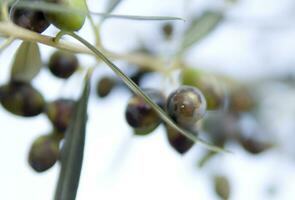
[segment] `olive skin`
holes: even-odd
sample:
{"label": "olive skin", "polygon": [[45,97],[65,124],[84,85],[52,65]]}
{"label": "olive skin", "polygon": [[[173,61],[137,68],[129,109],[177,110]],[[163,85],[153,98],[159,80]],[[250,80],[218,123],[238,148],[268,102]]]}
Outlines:
{"label": "olive skin", "polygon": [[[134,127],[134,133],[137,135],[146,135],[150,133],[161,123],[161,119],[158,115],[149,104],[147,104],[141,97],[134,95],[128,102],[128,104],[126,108],[125,115],[127,122],[133,129]],[[142,90],[159,106],[164,109],[165,101],[165,96],[159,91],[152,89],[146,89]]]}
{"label": "olive skin", "polygon": [[[46,12],[45,15],[49,22],[51,23],[58,28],[65,31],[75,31],[80,30],[83,25],[85,21],[86,16],[87,15],[83,13],[67,12]],[[87,7],[86,2],[85,0],[45,0],[50,3],[54,3],[68,7],[74,9],[78,9],[82,11],[87,11]]]}
{"label": "olive skin", "polygon": [[48,67],[51,73],[57,77],[65,79],[69,78],[78,68],[79,64],[78,58],[74,54],[64,51],[55,51],[51,56],[49,62]]}
{"label": "olive skin", "polygon": [[194,127],[197,121],[201,119],[205,114],[206,110],[206,101],[204,96],[200,90],[194,87],[188,86],[181,86],[181,87],[176,90],[177,91],[172,92],[168,98],[166,108],[169,115],[178,125],[186,129],[190,129]]}
{"label": "olive skin", "polygon": [[48,28],[50,24],[48,20],[45,18],[44,13],[40,11],[36,11],[23,9],[14,9],[12,12],[12,20],[15,24],[24,28],[38,33],[42,33],[44,31]]}
{"label": "olive skin", "polygon": [[97,83],[96,92],[99,97],[103,98],[109,95],[116,84],[116,80],[115,79],[111,77],[105,76],[106,77],[102,77]]}
{"label": "olive skin", "polygon": [[74,114],[75,102],[74,100],[66,99],[59,99],[52,102],[48,103],[45,110],[48,118],[57,130],[61,132],[65,132],[69,125],[71,121],[73,114]]}
{"label": "olive skin", "polygon": [[228,200],[230,196],[230,184],[228,180],[225,176],[217,175],[214,178],[214,188],[217,195],[223,200]]}
{"label": "olive skin", "polygon": [[30,148],[28,159],[28,162],[32,169],[37,172],[43,172],[47,170],[53,166],[56,163],[60,156],[60,152],[59,145],[60,139],[54,135],[50,134],[51,135],[42,135],[35,139]]}
{"label": "olive skin", "polygon": [[39,92],[28,83],[16,82],[12,82],[7,84],[0,87],[0,100],[3,107],[8,111],[16,115],[27,117],[32,117],[38,115],[43,112],[45,104],[45,101],[43,97],[40,92]]}
{"label": "olive skin", "polygon": [[[166,133],[168,141],[170,145],[174,150],[180,154],[184,154],[192,148],[194,144],[194,142],[186,137],[182,134],[171,127],[165,124]],[[196,136],[197,134],[194,130],[195,134]]]}

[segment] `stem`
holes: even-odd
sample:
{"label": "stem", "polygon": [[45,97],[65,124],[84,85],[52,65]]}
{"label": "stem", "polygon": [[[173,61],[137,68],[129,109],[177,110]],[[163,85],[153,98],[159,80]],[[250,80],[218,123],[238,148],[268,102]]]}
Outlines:
{"label": "stem", "polygon": [[12,37],[10,37],[6,39],[0,46],[0,53],[8,47],[14,40],[14,38]]}
{"label": "stem", "polygon": [[146,103],[148,103],[161,118],[164,121],[170,126],[176,130],[181,133],[186,137],[194,142],[198,142],[207,148],[213,151],[218,152],[224,152],[225,150],[221,148],[212,145],[205,141],[194,136],[194,134],[193,134],[188,131],[183,129],[174,123],[167,114],[142,91],[131,79],[127,76],[102,53],[91,44],[78,35],[74,33],[67,33],[71,36],[79,41],[92,51],[96,56],[102,60],[113,70],[116,75],[120,77],[127,86],[137,95],[142,97]]}

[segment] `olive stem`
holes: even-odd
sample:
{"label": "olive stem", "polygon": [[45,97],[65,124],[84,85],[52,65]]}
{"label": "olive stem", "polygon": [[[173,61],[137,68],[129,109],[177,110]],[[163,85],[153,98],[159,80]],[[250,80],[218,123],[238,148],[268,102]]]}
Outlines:
{"label": "olive stem", "polygon": [[106,63],[113,71],[117,76],[121,78],[124,83],[137,95],[143,98],[144,101],[150,105],[163,121],[167,122],[166,123],[177,131],[178,131],[186,137],[196,143],[198,142],[204,146],[208,149],[215,152],[228,152],[228,151],[221,148],[213,145],[197,137],[192,133],[180,127],[172,121],[172,120],[162,109],[162,108],[155,103],[138,87],[136,83],[135,83],[126,75],[101,52],[91,44],[87,41],[78,35],[72,32],[73,33],[67,33],[74,38],[79,41],[92,51],[95,55]]}
{"label": "olive stem", "polygon": [[8,7],[8,1],[7,0],[3,0],[3,2],[1,6],[1,8],[2,18],[7,21],[9,20]]}
{"label": "olive stem", "polygon": [[[68,51],[74,53],[79,53],[93,55],[92,51],[85,47],[74,43],[62,40],[58,42],[54,42],[52,37],[44,35],[39,34],[35,32],[25,29],[7,21],[0,21],[0,35],[12,37],[16,39],[20,39],[24,41],[29,41],[41,43],[45,45],[49,46]],[[120,54],[116,53],[103,49],[100,50],[109,57],[113,59],[120,60],[124,60],[128,62],[136,65],[139,67],[144,66],[145,68],[148,67],[153,71],[157,71],[163,74],[167,69],[163,68],[164,64],[163,60],[157,57],[148,55],[143,53],[136,53]]]}
{"label": "olive stem", "polygon": [[58,43],[60,41],[61,37],[65,35],[66,33],[66,32],[61,30],[61,32],[60,30],[54,38],[53,37],[53,42]]}
{"label": "olive stem", "polygon": [[6,39],[0,46],[0,53],[8,47],[15,39],[14,37],[10,37]]}
{"label": "olive stem", "polygon": [[95,45],[96,47],[100,47],[101,45],[100,34],[98,28],[95,23],[92,16],[91,16],[88,5],[86,5],[87,7],[88,13],[87,11],[87,16],[89,20],[91,27],[94,33],[95,39]]}

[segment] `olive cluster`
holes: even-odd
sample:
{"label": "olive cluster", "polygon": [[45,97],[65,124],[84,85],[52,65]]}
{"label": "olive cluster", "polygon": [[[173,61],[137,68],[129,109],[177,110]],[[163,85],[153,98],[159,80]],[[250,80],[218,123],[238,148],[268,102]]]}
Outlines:
{"label": "olive cluster", "polygon": [[[15,80],[12,78],[9,82],[1,86],[0,87],[0,101],[2,106],[9,112],[15,115],[26,117],[33,117],[43,113],[47,116],[53,127],[53,129],[50,134],[42,135],[35,139],[31,146],[28,160],[31,167],[38,172],[42,172],[53,166],[56,161],[60,158],[60,141],[64,138],[64,134],[69,126],[75,107],[75,100],[71,99],[60,98],[50,102],[47,102],[41,93],[29,82]],[[57,51],[51,55],[48,65],[48,69],[55,76],[62,79],[71,77],[70,76],[75,72],[78,67],[78,60],[76,56],[67,52]]]}
{"label": "olive cluster", "polygon": [[[87,10],[86,2],[83,0],[43,0],[46,2],[56,4],[63,6],[69,10],[63,12],[51,11],[46,11],[36,10],[21,8],[15,7],[17,8],[11,8],[11,20],[17,25],[29,30],[39,33],[41,33],[46,30],[49,26],[51,24],[62,30],[71,31],[76,31],[80,29],[83,25],[86,17],[86,14],[74,11],[74,9],[78,9],[82,12]],[[29,1],[33,3],[41,0],[23,0],[25,1]]]}

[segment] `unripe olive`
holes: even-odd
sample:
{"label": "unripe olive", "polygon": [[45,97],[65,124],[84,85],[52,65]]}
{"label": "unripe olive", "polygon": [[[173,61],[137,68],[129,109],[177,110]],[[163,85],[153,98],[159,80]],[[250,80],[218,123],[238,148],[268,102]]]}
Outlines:
{"label": "unripe olive", "polygon": [[79,64],[78,59],[75,54],[70,53],[65,51],[56,51],[51,55],[48,66],[49,70],[56,76],[60,78],[64,78],[65,79],[70,77],[78,68]]}
{"label": "unripe olive", "polygon": [[116,84],[116,80],[115,79],[111,77],[105,76],[106,77],[102,77],[97,83],[96,92],[98,96],[102,98],[107,96],[112,90]]}
{"label": "unripe olive", "polygon": [[[152,108],[149,104],[148,104],[139,96],[134,95],[128,102],[128,104],[125,113],[126,119],[129,125],[135,129],[135,134],[141,135],[145,135],[152,132],[161,122],[161,118],[158,115]],[[159,91],[152,89],[145,89],[144,91],[156,104],[162,108],[164,108],[165,100],[165,98],[163,94]]]}
{"label": "unripe olive", "polygon": [[188,69],[183,70],[181,77],[182,81],[182,84],[187,85],[193,86],[199,88],[203,93],[205,97],[207,104],[207,109],[209,110],[213,110],[217,109],[222,108],[225,102],[225,92],[223,88],[222,87],[222,83],[218,81],[219,80],[215,77],[211,75],[203,73],[195,69],[191,68],[186,68]]}
{"label": "unripe olive", "polygon": [[205,98],[200,90],[194,87],[188,86],[182,86],[169,95],[167,102],[167,111],[170,117],[179,125],[184,128],[189,129],[190,129],[195,126],[196,122],[201,119],[204,115],[206,111],[206,102]]}
{"label": "unripe olive", "polygon": [[218,175],[214,177],[214,188],[216,193],[220,198],[224,200],[228,200],[230,195],[230,185],[228,179],[224,176],[223,176]]}
{"label": "unripe olive", "polygon": [[[179,154],[183,154],[187,152],[194,144],[194,142],[186,137],[184,135],[177,131],[173,128],[167,125],[165,125],[168,141],[172,148],[178,152]],[[197,136],[197,133],[196,134]]]}
{"label": "unripe olive", "polygon": [[39,92],[28,83],[16,82],[11,82],[11,83],[1,86],[0,89],[1,92],[0,99],[2,106],[8,111],[16,115],[24,116],[28,117],[35,116],[43,112],[44,107],[45,103],[44,99],[40,92]]}
{"label": "unripe olive", "polygon": [[49,22],[45,17],[43,13],[44,12],[39,11],[23,9],[19,8],[15,8],[12,12],[12,20],[15,24],[24,28],[38,33],[42,33],[44,31],[48,28],[50,24]]}
{"label": "unripe olive", "polygon": [[46,113],[49,119],[56,129],[62,132],[65,132],[69,125],[72,118],[72,116],[74,112],[75,102],[74,100],[66,99],[58,99],[58,100],[48,103],[46,107]]}
{"label": "unripe olive", "polygon": [[68,11],[62,12],[53,12],[55,11],[50,12],[46,12],[45,15],[47,18],[53,25],[62,30],[69,31],[76,31],[80,29],[83,25],[85,21],[87,9],[86,1],[84,0],[45,0],[48,2],[53,3],[74,9],[79,9],[79,11],[85,11],[85,13],[71,12],[66,12]]}
{"label": "unripe olive", "polygon": [[60,152],[59,145],[60,139],[53,134],[49,134],[51,135],[44,135],[37,137],[33,143],[32,144],[29,153],[28,161],[33,170],[37,172],[43,172],[47,170],[53,166],[59,158],[60,156]]}

